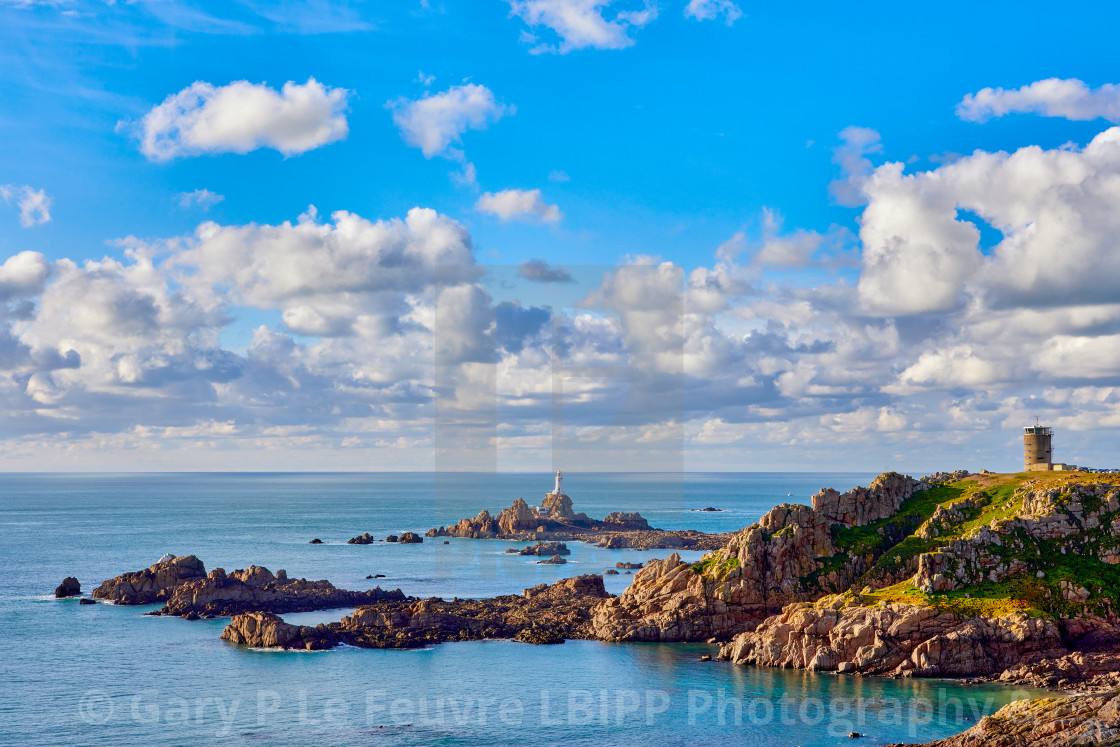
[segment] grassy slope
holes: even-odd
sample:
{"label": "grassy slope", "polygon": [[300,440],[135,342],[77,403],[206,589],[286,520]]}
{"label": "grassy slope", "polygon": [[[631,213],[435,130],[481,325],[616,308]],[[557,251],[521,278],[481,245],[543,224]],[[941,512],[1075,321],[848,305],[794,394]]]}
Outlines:
{"label": "grassy slope", "polygon": [[[863,594],[847,593],[854,603],[875,604],[881,601],[929,604],[944,610],[965,614],[993,616],[1017,611],[1035,615],[1050,615],[1077,611],[1063,599],[1058,585],[1063,579],[1092,591],[1098,605],[1120,598],[1120,567],[1107,564],[1095,558],[1059,553],[1050,542],[1024,537],[1024,549],[1013,551],[994,548],[1007,562],[1017,557],[1027,563],[1028,570],[999,583],[979,583],[957,591],[926,594],[915,588],[909,579],[875,590],[868,589],[878,579],[897,577],[908,561],[923,553],[935,551],[951,540],[963,538],[993,521],[1015,517],[1021,511],[1022,495],[1015,494],[1027,481],[1043,486],[1062,486],[1074,483],[1105,482],[1120,486],[1120,476],[1077,473],[1021,473],[1017,474],[975,476],[919,493],[904,503],[896,515],[864,527],[834,527],[834,541],[839,551],[834,557],[824,559],[821,574],[844,566],[850,557],[863,556],[869,569],[854,586],[865,589]],[[981,491],[987,493],[988,501],[964,512],[964,520],[950,524],[936,538],[924,539],[914,533],[941,506],[950,506]],[[1043,580],[1035,577],[1039,569],[1045,573]]]}

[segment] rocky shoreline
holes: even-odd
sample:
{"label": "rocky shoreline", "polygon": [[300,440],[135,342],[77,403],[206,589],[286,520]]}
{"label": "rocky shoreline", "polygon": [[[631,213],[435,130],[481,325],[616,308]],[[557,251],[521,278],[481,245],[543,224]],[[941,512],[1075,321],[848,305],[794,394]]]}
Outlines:
{"label": "rocky shoreline", "polygon": [[[448,641],[505,638],[544,645],[578,637],[608,641],[705,641],[720,644],[718,659],[734,664],[894,677],[955,677],[1081,691],[1070,699],[1013,705],[941,745],[1004,744],[1097,744],[1117,728],[1115,691],[1120,690],[1120,620],[1114,610],[1120,599],[1120,479],[1091,476],[992,476],[960,472],[915,479],[894,473],[881,474],[870,486],[841,493],[825,488],[812,497],[811,506],[783,503],[747,529],[724,535],[656,531],[638,514],[610,514],[601,522],[573,512],[569,497],[551,493],[541,509],[530,509],[521,498],[494,518],[485,511],[427,535],[536,541],[517,552],[563,563],[564,539],[598,540],[601,546],[673,547],[691,537],[721,544],[696,563],[684,563],[678,554],[648,562],[621,596],[607,594],[600,576],[579,576],[511,595],[479,600],[414,599],[397,590],[347,591],[324,581],[292,580],[256,566],[226,574],[221,568],[208,573],[196,556],[166,557],[152,567],[105,581],[92,596],[122,604],[164,603],[159,613],[187,617],[233,616],[222,638],[254,647],[324,649],[343,644],[374,648],[410,648]],[[278,614],[338,607],[356,608],[339,622],[311,627],[286,624]],[[78,585],[69,578],[58,590],[62,595]]]}
{"label": "rocky shoreline", "polygon": [[591,609],[608,596],[600,576],[585,575],[527,589],[520,595],[509,595],[480,600],[406,599],[385,600],[360,607],[337,623],[312,627],[288,625],[273,613],[251,612],[235,615],[220,637],[231,642],[256,647],[296,648],[314,650],[330,648],[342,644],[368,648],[416,648],[449,641],[493,639],[511,639],[534,644],[560,644],[566,639],[591,638]]}

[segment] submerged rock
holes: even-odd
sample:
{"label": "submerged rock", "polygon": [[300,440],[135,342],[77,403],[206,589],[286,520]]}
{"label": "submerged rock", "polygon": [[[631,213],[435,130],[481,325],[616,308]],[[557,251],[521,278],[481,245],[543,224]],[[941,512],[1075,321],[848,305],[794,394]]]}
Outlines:
{"label": "submerged rock", "polygon": [[550,564],[557,565],[566,564],[567,562],[564,558],[559,555],[553,555],[552,557],[546,560],[542,560],[537,562],[537,564]]}
{"label": "submerged rock", "polygon": [[54,593],[56,598],[64,598],[73,596],[77,596],[81,594],[81,588],[78,579],[74,577],[66,577],[56,589]]}
{"label": "submerged rock", "polygon": [[96,604],[95,600],[88,598],[82,598],[78,601],[80,605],[92,605]]}
{"label": "submerged rock", "polygon": [[323,544],[322,540],[317,538],[310,540],[309,544]]}

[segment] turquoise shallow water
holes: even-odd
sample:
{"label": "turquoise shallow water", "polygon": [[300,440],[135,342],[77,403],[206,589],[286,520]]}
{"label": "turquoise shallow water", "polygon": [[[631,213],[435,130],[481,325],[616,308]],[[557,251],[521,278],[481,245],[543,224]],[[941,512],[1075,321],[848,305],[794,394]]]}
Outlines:
{"label": "turquoise shallow water", "polygon": [[[667,551],[607,551],[573,542],[568,566],[543,566],[503,551],[520,543],[456,540],[415,545],[346,546],[345,539],[366,531],[378,536],[446,524],[485,508],[495,512],[519,496],[538,503],[551,480],[537,475],[284,474],[232,475],[0,475],[0,617],[6,634],[0,639],[0,744],[97,745],[258,744],[493,744],[497,743],[846,745],[849,730],[869,735],[861,744],[928,740],[953,733],[1023,693],[997,687],[967,687],[943,681],[896,681],[765,670],[696,662],[713,648],[703,645],[608,644],[577,641],[543,648],[506,641],[447,644],[420,651],[339,650],[317,653],[247,651],[217,639],[225,622],[141,617],[142,609],[53,600],[53,588],[65,575],[77,575],[86,593],[105,578],[149,565],[166,552],[197,554],[209,567],[239,568],[254,563],[350,588],[368,588],[367,574],[385,573],[376,583],[420,596],[475,597],[518,592],[525,586],[612,567],[616,561],[665,557]],[[655,475],[596,474],[565,477],[576,508],[598,518],[612,510],[641,511],[654,526],[724,531],[745,527],[779,501],[804,502],[822,485],[845,489],[874,477],[860,474],[715,474]],[[339,619],[347,610],[287,616],[304,623]],[[632,577],[606,576],[609,590],[620,594]],[[715,514],[688,511],[710,505],[727,510]]]}

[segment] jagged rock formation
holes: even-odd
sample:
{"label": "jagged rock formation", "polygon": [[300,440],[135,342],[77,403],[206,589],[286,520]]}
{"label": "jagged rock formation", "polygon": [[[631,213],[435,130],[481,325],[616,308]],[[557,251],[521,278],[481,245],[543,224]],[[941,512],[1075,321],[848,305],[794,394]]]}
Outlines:
{"label": "jagged rock formation", "polygon": [[74,577],[66,577],[56,589],[54,593],[56,598],[64,598],[73,596],[77,596],[81,594],[81,588],[78,579]]}
{"label": "jagged rock formation", "polygon": [[830,531],[833,524],[850,526],[896,512],[903,501],[928,487],[928,483],[889,472],[874,480],[870,488],[857,488],[842,494],[827,488],[813,497],[814,507],[785,503],[772,509],[756,524],[739,532],[722,548],[706,556],[700,564],[683,564],[678,556],[648,564],[622,596],[603,604],[595,616],[595,635],[610,640],[679,641],[729,637],[754,625],[789,602],[813,600],[828,592],[846,588],[855,571],[846,568],[820,576],[820,559],[837,554]]}
{"label": "jagged rock formation", "polygon": [[1103,694],[1016,701],[1004,707],[964,732],[949,738],[929,743],[924,747],[1089,747],[1120,744],[1120,693],[1115,691]]}
{"label": "jagged rock formation", "polygon": [[398,542],[404,544],[418,544],[423,542],[423,538],[413,532],[409,531],[399,535]]}
{"label": "jagged rock formation", "polygon": [[967,617],[926,606],[896,604],[867,607],[845,605],[845,596],[827,598],[815,604],[792,604],[751,631],[742,633],[721,647],[720,658],[734,663],[848,673],[885,674],[939,677],[968,677],[992,675],[1024,662],[1035,662],[1067,653],[1058,625],[1053,620],[1029,617],[1021,613],[992,618]]}
{"label": "jagged rock formation", "polygon": [[386,591],[379,587],[365,591],[351,591],[337,588],[327,581],[290,580],[282,569],[274,575],[266,568],[251,565],[249,569],[235,571],[227,575],[223,569],[217,567],[204,578],[188,582],[174,589],[160,613],[183,617],[206,616],[228,616],[249,611],[277,613],[311,611],[356,606],[386,599],[402,600],[406,597],[400,590]]}
{"label": "jagged rock formation", "polygon": [[93,597],[109,600],[117,604],[131,605],[148,604],[166,601],[174,589],[188,582],[205,577],[206,573],[202,561],[191,554],[160,561],[146,569],[137,572],[127,573],[104,582],[91,593]]}
{"label": "jagged rock formation", "polygon": [[273,573],[266,568],[255,565],[228,573],[217,567],[207,575],[203,562],[190,554],[158,563],[142,571],[124,574],[101,584],[93,593],[95,597],[129,605],[165,602],[164,607],[154,614],[170,615],[191,618],[207,616],[226,616],[249,611],[280,613],[350,607],[382,600],[402,600],[406,597],[400,590],[388,591],[377,588],[366,591],[350,591],[334,587],[329,581],[290,580],[283,569]]}
{"label": "jagged rock formation", "polygon": [[325,626],[312,627],[287,624],[279,616],[265,612],[248,612],[236,615],[223,632],[220,637],[233,643],[265,648],[294,648],[310,650],[319,650],[328,649],[339,643],[334,635],[325,630]]}
{"label": "jagged rock formation", "polygon": [[[369,533],[367,532],[363,534],[352,538],[347,541],[347,544],[358,545],[367,545],[375,542],[375,538]],[[314,543],[313,539],[312,543]]]}
{"label": "jagged rock formation", "polygon": [[321,648],[342,643],[371,648],[414,648],[447,641],[510,638],[530,643],[559,643],[568,638],[589,638],[590,608],[608,596],[600,576],[587,575],[525,589],[522,594],[479,600],[408,599],[403,601],[387,600],[361,607],[338,623],[313,628],[288,625],[275,616],[252,613],[235,616],[221,637],[233,642],[258,647]]}
{"label": "jagged rock formation", "polygon": [[547,494],[540,511],[534,510],[520,497],[495,517],[485,509],[473,518],[464,518],[451,527],[441,526],[425,532],[427,537],[458,537],[474,539],[547,540],[581,541],[597,543],[600,547],[646,549],[658,548],[712,550],[724,545],[731,535],[712,535],[692,530],[678,531],[665,531],[652,528],[639,513],[612,512],[601,521],[588,518],[585,514],[573,512],[571,499],[566,494]]}

